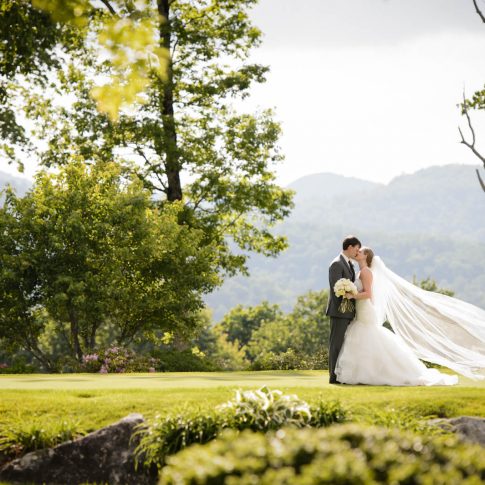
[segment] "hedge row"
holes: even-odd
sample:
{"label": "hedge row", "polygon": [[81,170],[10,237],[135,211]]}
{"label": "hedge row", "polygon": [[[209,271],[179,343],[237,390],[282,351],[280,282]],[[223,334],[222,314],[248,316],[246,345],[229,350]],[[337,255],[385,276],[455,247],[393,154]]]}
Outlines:
{"label": "hedge row", "polygon": [[162,485],[246,484],[289,485],[339,484],[344,485],[397,484],[416,485],[420,484],[437,485],[477,485],[485,482],[485,455],[481,447],[460,443],[453,437],[426,437],[380,428],[346,424],[323,429],[301,429],[287,428],[265,434],[247,430],[239,434],[229,429],[217,439],[205,445],[194,445],[167,459],[167,466],[163,468],[160,481]]}

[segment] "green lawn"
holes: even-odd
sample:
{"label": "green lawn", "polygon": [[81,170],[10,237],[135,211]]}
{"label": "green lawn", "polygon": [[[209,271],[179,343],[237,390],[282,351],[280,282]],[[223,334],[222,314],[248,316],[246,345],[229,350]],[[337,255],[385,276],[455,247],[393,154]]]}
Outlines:
{"label": "green lawn", "polygon": [[157,414],[164,415],[199,409],[202,413],[233,397],[236,389],[255,389],[265,385],[272,389],[279,389],[287,393],[293,393],[310,403],[320,400],[338,400],[346,411],[347,420],[366,423],[373,423],[391,428],[399,428],[427,434],[438,431],[425,423],[430,416],[449,417],[459,415],[485,416],[485,381],[472,381],[461,377],[459,385],[451,387],[420,387],[332,386],[328,385],[328,371],[269,371],[264,372],[190,373],[132,374],[110,375],[88,374],[54,375],[0,375],[0,464],[33,449],[48,447],[99,428],[134,412],[142,413],[148,420]]}
{"label": "green lawn", "polygon": [[101,375],[93,374],[0,376],[0,436],[7,430],[18,426],[66,421],[82,432],[91,431],[116,420],[132,412],[141,412],[147,419],[157,414],[167,414],[195,408],[205,409],[210,408],[232,397],[236,388],[253,389],[266,385],[271,388],[294,394],[310,402],[320,399],[337,399],[352,413],[353,419],[359,420],[379,412],[391,413],[407,413],[419,417],[434,415],[448,416],[461,415],[485,416],[485,381],[472,381],[461,377],[459,386],[447,387],[415,387],[329,386],[327,373],[323,371],[272,371],[267,372],[185,373]]}

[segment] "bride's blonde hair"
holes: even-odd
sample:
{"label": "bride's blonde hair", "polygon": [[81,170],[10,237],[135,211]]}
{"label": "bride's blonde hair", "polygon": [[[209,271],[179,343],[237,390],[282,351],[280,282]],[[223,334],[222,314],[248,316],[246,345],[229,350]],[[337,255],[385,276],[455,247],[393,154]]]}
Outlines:
{"label": "bride's blonde hair", "polygon": [[368,267],[371,267],[374,256],[374,253],[372,249],[368,247],[363,247],[362,250],[366,256],[366,260]]}

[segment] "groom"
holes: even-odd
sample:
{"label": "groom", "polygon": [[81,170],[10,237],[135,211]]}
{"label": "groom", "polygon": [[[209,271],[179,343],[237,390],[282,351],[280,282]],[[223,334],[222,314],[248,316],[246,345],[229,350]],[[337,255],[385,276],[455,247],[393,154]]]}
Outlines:
{"label": "groom", "polygon": [[339,256],[333,260],[329,268],[329,280],[330,288],[326,315],[330,317],[329,361],[329,382],[332,384],[338,383],[335,371],[336,362],[343,344],[345,333],[349,324],[353,319],[355,315],[355,311],[346,313],[339,312],[339,307],[343,297],[337,297],[333,289],[335,284],[339,279],[343,278],[350,279],[353,283],[355,280],[355,271],[351,259],[356,257],[361,246],[361,242],[354,236],[347,236],[342,243],[342,251]]}

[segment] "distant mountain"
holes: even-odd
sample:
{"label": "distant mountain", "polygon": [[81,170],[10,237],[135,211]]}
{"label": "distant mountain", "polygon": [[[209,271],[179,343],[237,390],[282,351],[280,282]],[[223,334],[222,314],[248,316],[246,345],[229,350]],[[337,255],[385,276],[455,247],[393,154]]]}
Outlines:
{"label": "distant mountain", "polygon": [[[0,171],[0,190],[3,190],[7,185],[11,185],[15,190],[18,195],[24,195],[27,190],[31,187],[32,181],[28,179],[23,177],[19,177]],[[4,198],[0,196],[0,202]]]}
{"label": "distant mountain", "polygon": [[253,255],[249,265],[251,277],[236,277],[227,281],[222,288],[205,298],[217,319],[237,304],[256,304],[264,299],[281,304],[284,309],[290,309],[297,296],[307,291],[327,287],[327,263],[339,252],[342,237],[353,232],[381,255],[390,267],[408,279],[432,277],[442,286],[453,289],[460,298],[485,307],[485,258],[483,254],[485,238],[485,195],[481,190],[476,179],[473,166],[449,165],[421,170],[413,174],[397,177],[386,185],[330,174],[316,174],[299,179],[288,186],[296,191],[296,206],[292,214],[277,230],[288,237],[290,248],[275,260]]}
{"label": "distant mountain", "polygon": [[337,196],[341,197],[342,194],[363,192],[382,187],[384,185],[351,177],[346,177],[330,173],[318,173],[305,176],[290,184],[288,187],[296,192],[295,197],[295,202],[297,206],[303,205],[304,206],[308,205],[321,206],[321,204]]}

